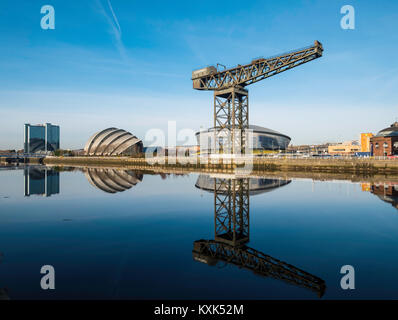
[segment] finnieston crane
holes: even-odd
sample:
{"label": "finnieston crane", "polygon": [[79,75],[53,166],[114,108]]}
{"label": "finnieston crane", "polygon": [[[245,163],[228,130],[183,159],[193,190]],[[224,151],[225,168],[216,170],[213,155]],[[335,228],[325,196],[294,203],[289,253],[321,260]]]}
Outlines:
{"label": "finnieston crane", "polygon": [[[314,45],[269,58],[256,58],[250,63],[219,71],[215,66],[211,66],[193,71],[192,74],[193,88],[197,90],[210,90],[214,91],[214,150],[217,150],[216,144],[223,144],[222,139],[222,132],[229,132],[229,141],[226,142],[232,154],[238,153],[245,154],[245,134],[241,134],[249,127],[248,100],[248,91],[245,87],[252,84],[316,59],[322,56],[323,50],[323,46],[319,41],[315,41]],[[220,149],[225,150],[225,146],[219,145]],[[235,132],[240,132],[237,137]]]}

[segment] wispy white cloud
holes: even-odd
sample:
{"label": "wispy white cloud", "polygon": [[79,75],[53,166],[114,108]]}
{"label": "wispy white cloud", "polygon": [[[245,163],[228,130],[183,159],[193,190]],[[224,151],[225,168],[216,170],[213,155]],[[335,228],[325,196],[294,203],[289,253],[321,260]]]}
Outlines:
{"label": "wispy white cloud", "polygon": [[112,6],[110,0],[108,0],[108,4],[110,9],[115,23],[117,27],[119,32],[119,36],[121,37],[121,28],[117,18],[115,14]]}
{"label": "wispy white cloud", "polygon": [[104,16],[111,28],[111,34],[113,35],[116,47],[125,63],[131,64],[130,63],[125,46],[122,40],[122,33],[120,25],[112,6],[110,0],[107,0],[108,10],[105,8],[101,0],[97,0],[97,5],[99,9],[100,14]]}
{"label": "wispy white cloud", "polygon": [[[141,74],[151,76],[160,76],[165,77],[182,78],[186,76],[179,74],[172,72],[164,72],[154,71],[142,70],[136,71],[139,69],[136,62],[134,65],[134,60],[135,59],[128,55],[128,51],[125,46],[122,39],[122,30],[118,19],[116,15],[110,0],[106,0],[108,5],[104,7],[103,0],[97,0],[97,6],[101,15],[105,18],[111,29],[111,34],[113,35],[115,44],[118,51],[122,59],[123,66],[123,70],[121,72],[137,73],[138,72]],[[148,66],[151,67],[146,60],[144,63]],[[107,66],[103,66],[100,68],[107,68]],[[130,68],[125,69],[126,65]],[[141,67],[143,63],[141,61],[140,65]],[[134,71],[132,68],[134,66]]]}

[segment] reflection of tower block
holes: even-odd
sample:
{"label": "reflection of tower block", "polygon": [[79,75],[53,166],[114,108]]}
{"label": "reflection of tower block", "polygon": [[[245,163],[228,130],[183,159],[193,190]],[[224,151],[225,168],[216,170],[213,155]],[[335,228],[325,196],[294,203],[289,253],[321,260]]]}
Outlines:
{"label": "reflection of tower block", "polygon": [[215,240],[229,244],[233,246],[238,246],[249,242],[249,179],[224,179],[214,178],[215,224]]}

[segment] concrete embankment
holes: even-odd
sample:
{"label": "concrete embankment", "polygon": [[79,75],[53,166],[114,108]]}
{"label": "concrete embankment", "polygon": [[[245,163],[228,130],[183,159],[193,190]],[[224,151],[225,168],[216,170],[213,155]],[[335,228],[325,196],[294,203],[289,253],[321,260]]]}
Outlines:
{"label": "concrete embankment", "polygon": [[304,172],[346,173],[359,173],[382,174],[398,174],[398,160],[388,160],[364,159],[359,158],[339,159],[288,159],[259,159],[254,161],[254,170],[270,170]]}
{"label": "concrete embankment", "polygon": [[21,163],[22,164],[41,164],[44,158],[45,157],[1,157],[0,159],[0,163],[3,164]]}
{"label": "concrete embankment", "polygon": [[[246,169],[256,172],[296,172],[329,173],[375,174],[398,174],[398,160],[354,159],[302,159],[280,158],[257,158],[246,164]],[[165,158],[163,163],[159,159],[150,161],[143,158],[115,157],[46,157],[43,162],[49,164],[64,166],[83,165],[113,166],[122,167],[139,167],[144,170],[146,169],[161,168],[175,169],[180,171],[229,172],[244,166],[241,162],[237,164],[225,160],[207,161],[203,159],[191,158],[190,163],[182,164],[171,158]]]}

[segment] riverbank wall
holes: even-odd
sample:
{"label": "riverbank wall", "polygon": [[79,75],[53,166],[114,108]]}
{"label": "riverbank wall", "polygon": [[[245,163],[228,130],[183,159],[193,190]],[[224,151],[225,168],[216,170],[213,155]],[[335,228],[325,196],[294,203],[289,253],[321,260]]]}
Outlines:
{"label": "riverbank wall", "polygon": [[149,159],[141,158],[119,157],[47,157],[43,159],[43,163],[62,166],[87,165],[128,167],[132,166],[144,169],[163,168],[185,171],[228,172],[240,170],[242,171],[265,172],[301,172],[324,173],[376,174],[388,175],[389,174],[398,175],[398,160],[379,160],[368,158],[330,159],[282,158],[257,158],[237,161],[233,161],[226,159],[190,158],[188,159],[184,158],[185,163],[181,163],[174,158],[155,158]]}

